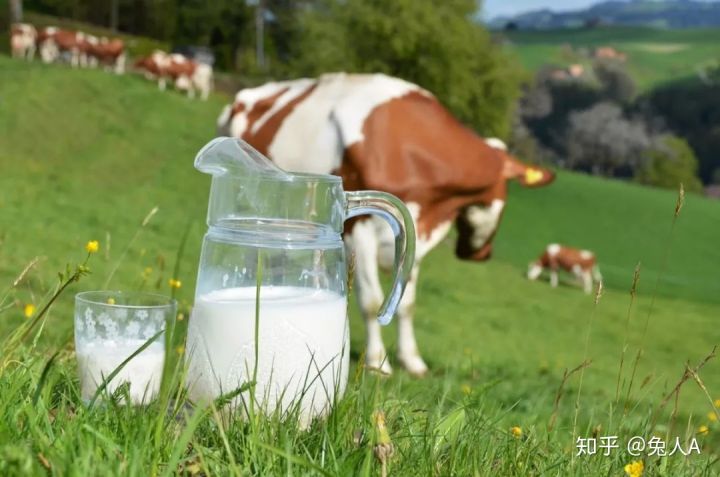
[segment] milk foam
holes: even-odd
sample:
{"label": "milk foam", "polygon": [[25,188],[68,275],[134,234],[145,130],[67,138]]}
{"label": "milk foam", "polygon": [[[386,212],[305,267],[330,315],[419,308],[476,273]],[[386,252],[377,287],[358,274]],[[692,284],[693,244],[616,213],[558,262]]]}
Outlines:
{"label": "milk foam", "polygon": [[[322,416],[330,410],[335,396],[343,393],[347,380],[349,360],[349,335],[347,319],[347,301],[345,297],[329,291],[298,287],[272,286],[261,288],[259,322],[259,347],[255,399],[263,413],[284,412],[299,402],[301,426],[307,426],[314,417]],[[198,297],[191,317],[186,347],[188,360],[188,388],[190,398],[196,401],[206,401],[232,391],[252,380],[255,357],[255,286],[217,290]],[[244,409],[241,399],[249,406],[249,391],[232,401],[236,409]]]}

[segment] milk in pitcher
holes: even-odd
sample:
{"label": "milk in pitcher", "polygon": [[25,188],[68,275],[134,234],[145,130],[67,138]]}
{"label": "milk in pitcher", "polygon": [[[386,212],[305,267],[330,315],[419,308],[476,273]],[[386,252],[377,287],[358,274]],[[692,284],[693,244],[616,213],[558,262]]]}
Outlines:
{"label": "milk in pitcher", "polygon": [[[287,286],[267,286],[261,288],[259,318],[257,379],[255,398],[261,413],[288,412],[297,403],[300,407],[300,425],[306,427],[314,417],[325,415],[330,409],[336,396],[342,396],[347,379],[349,360],[349,338],[346,297],[328,290]],[[234,390],[252,380],[255,363],[255,307],[256,287],[240,287],[215,290],[197,297],[187,339],[189,397],[195,401],[207,401]],[[240,398],[249,406],[249,393],[245,392],[232,403],[236,409],[243,409]]]}

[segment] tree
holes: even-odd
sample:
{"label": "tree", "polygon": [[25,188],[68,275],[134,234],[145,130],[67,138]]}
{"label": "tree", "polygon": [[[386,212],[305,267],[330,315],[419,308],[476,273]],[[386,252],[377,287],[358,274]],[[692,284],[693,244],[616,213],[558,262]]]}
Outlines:
{"label": "tree", "polygon": [[382,0],[317,0],[312,2],[299,17],[298,38],[293,48],[289,74],[295,76],[315,75],[330,71],[366,72],[382,72],[414,82],[434,93],[460,119],[476,128],[481,134],[505,136],[508,131],[510,116],[522,74],[501,48],[493,43],[488,32],[470,19],[477,7],[475,0],[396,0],[389,2]]}
{"label": "tree", "polygon": [[635,84],[632,78],[626,71],[622,62],[611,59],[597,59],[593,66],[594,71],[608,99],[622,103],[628,103],[634,98],[636,90]]}
{"label": "tree", "polygon": [[702,184],[698,176],[698,161],[693,151],[684,139],[671,135],[664,135],[657,140],[654,146],[646,152],[647,159],[635,174],[635,180],[641,183],[660,187],[676,189],[681,182],[687,191],[702,192]]}
{"label": "tree", "polygon": [[570,114],[566,136],[566,149],[570,167],[590,171],[597,174],[611,176],[633,170],[640,165],[644,157],[644,153],[651,145],[651,139],[643,121],[624,117],[622,109],[615,104],[604,102],[596,104],[588,109]]}
{"label": "tree", "polygon": [[22,0],[9,0],[10,14],[10,22],[13,23],[21,22],[23,17],[23,7]]}

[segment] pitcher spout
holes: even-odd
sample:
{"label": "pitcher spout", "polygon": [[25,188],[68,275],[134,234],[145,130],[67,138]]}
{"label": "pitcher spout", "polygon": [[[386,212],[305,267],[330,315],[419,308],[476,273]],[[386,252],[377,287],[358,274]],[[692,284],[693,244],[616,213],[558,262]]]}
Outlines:
{"label": "pitcher spout", "polygon": [[292,175],[280,168],[245,142],[235,138],[227,137],[219,137],[212,140],[201,149],[197,154],[194,161],[195,168],[202,172],[217,176],[224,175],[250,177],[254,175],[271,176],[278,180],[290,180]]}

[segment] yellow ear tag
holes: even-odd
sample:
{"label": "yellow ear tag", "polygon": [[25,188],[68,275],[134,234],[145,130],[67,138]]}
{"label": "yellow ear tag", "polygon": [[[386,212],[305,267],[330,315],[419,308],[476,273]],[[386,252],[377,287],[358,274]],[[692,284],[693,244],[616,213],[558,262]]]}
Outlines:
{"label": "yellow ear tag", "polygon": [[528,184],[534,184],[542,180],[543,176],[542,171],[532,168],[527,168],[525,172],[525,182]]}

